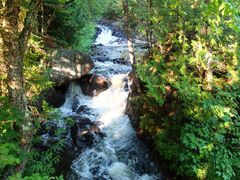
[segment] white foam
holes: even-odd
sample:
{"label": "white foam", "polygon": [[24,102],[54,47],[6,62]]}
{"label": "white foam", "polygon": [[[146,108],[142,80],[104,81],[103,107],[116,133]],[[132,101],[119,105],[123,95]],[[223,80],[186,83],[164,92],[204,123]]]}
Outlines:
{"label": "white foam", "polygon": [[128,167],[125,164],[120,162],[115,162],[117,163],[113,163],[109,168],[108,171],[111,177],[115,180],[126,180],[130,179],[130,174],[131,174],[129,170],[128,171]]}
{"label": "white foam", "polygon": [[[101,178],[105,179],[122,180],[143,180],[158,179],[153,176],[145,174],[140,176],[135,166],[138,161],[137,157],[131,157],[133,158],[128,160],[130,151],[136,154],[143,148],[138,146],[136,134],[130,123],[128,116],[125,115],[125,111],[128,94],[124,89],[128,74],[132,67],[126,65],[116,64],[107,61],[105,62],[100,62],[96,61],[95,64],[98,70],[109,77],[112,83],[109,89],[92,98],[82,95],[80,90],[73,84],[69,91],[71,94],[67,96],[67,99],[61,110],[66,114],[72,113],[71,104],[75,96],[77,96],[80,105],[86,105],[90,108],[92,113],[97,115],[89,118],[92,120],[101,122],[100,129],[105,133],[106,137],[92,147],[84,150],[73,162],[71,167],[73,174],[77,175],[77,179],[86,179],[88,180]],[[95,44],[109,45],[118,39],[112,35],[111,29],[102,26],[102,32],[98,37]],[[75,179],[76,177],[69,176],[68,179]],[[118,74],[110,72],[111,69],[117,72]]]}
{"label": "white foam", "polygon": [[72,106],[74,99],[76,99],[82,96],[83,96],[82,93],[80,86],[75,82],[71,82],[69,86],[65,96],[65,102],[60,108],[61,113],[62,111],[63,116],[67,116],[71,114],[72,112]]}
{"label": "white foam", "polygon": [[117,37],[112,35],[112,30],[105,26],[98,26],[100,27],[102,31],[101,32],[98,36],[95,43],[93,43],[97,45],[98,44],[106,45],[105,46],[113,44],[118,38]]}

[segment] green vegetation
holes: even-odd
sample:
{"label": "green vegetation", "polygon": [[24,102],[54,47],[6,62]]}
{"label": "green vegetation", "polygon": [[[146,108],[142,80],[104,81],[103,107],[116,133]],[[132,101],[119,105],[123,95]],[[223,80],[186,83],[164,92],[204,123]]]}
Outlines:
{"label": "green vegetation", "polygon": [[[240,156],[239,149],[240,146],[239,141],[240,137],[239,128],[239,94],[240,90],[239,73],[239,37],[240,33],[239,22],[239,4],[235,4],[222,0],[200,1],[191,1],[187,0],[179,1],[153,1],[147,21],[151,21],[150,26],[152,30],[152,39],[154,46],[150,51],[148,57],[144,59],[143,63],[138,65],[138,74],[141,79],[146,85],[147,89],[145,103],[149,106],[144,114],[141,118],[140,126],[147,132],[154,136],[157,151],[163,158],[169,162],[170,168],[178,174],[184,176],[201,179],[230,179],[239,177]],[[154,99],[155,103],[151,103]]]}
{"label": "green vegetation", "polygon": [[[113,20],[127,16],[127,25],[133,34],[144,36],[148,44],[148,51],[141,62],[132,65],[136,68],[136,74],[145,88],[138,97],[133,97],[133,104],[141,104],[139,128],[154,141],[156,151],[163,160],[166,167],[181,177],[188,179],[238,179],[240,175],[240,134],[239,130],[240,122],[240,73],[239,59],[240,53],[239,43],[240,37],[240,1],[230,0],[131,0],[125,2],[127,13],[123,13],[122,1],[110,0],[40,0],[22,1],[21,5],[15,1],[8,7],[9,0],[0,2],[0,123],[0,179],[8,178],[13,180],[18,179],[63,179],[63,177],[53,177],[55,172],[54,166],[59,162],[59,153],[64,145],[61,141],[54,146],[41,153],[32,146],[38,141],[37,132],[42,123],[58,115],[54,109],[44,102],[40,111],[37,105],[41,92],[53,86],[49,76],[49,66],[51,62],[49,55],[55,48],[70,48],[88,52],[95,35],[96,22],[103,16],[107,19]],[[12,64],[19,70],[15,76],[20,75],[19,96],[14,95],[14,90],[11,86],[11,72],[15,68],[10,68]],[[15,11],[17,22],[10,18]],[[25,132],[23,127],[26,123],[30,124]],[[8,38],[14,40],[11,45],[7,40]],[[11,33],[7,34],[9,30],[6,24],[10,27]],[[7,20],[15,23],[7,24]],[[17,57],[21,63],[16,63]],[[34,8],[38,9],[35,13]],[[9,37],[5,37],[6,33]]]}
{"label": "green vegetation", "polygon": [[[0,147],[0,179],[5,179],[9,177],[13,179],[64,179],[61,177],[53,177],[55,172],[54,166],[59,162],[59,154],[64,146],[64,142],[60,141],[46,151],[40,151],[33,146],[40,139],[36,132],[41,128],[41,124],[49,120],[58,119],[58,112],[44,101],[39,103],[41,93],[54,85],[50,80],[50,76],[49,67],[51,63],[50,54],[56,48],[70,48],[88,51],[94,39],[95,33],[96,22],[107,9],[110,1],[106,0],[102,1],[98,0],[81,0],[67,1],[49,0],[43,1],[37,0],[23,1],[20,5],[18,1],[11,2],[7,0],[0,2],[0,43],[1,47],[0,52]],[[21,94],[14,94],[16,87]],[[12,86],[18,78],[20,83]],[[61,134],[63,130],[59,129],[56,133]],[[15,67],[16,71],[10,68],[11,66]]]}
{"label": "green vegetation", "polygon": [[[93,42],[95,34],[96,22],[107,9],[109,4],[112,1],[108,0],[77,0],[65,4],[64,8],[58,7],[60,8],[55,8],[50,11],[47,16],[51,16],[54,15],[55,17],[48,29],[48,33],[54,37],[58,41],[63,45],[67,47],[71,47],[79,50],[88,51]],[[48,0],[46,4],[50,7],[52,6],[48,4]],[[49,3],[53,3],[51,0]]]}

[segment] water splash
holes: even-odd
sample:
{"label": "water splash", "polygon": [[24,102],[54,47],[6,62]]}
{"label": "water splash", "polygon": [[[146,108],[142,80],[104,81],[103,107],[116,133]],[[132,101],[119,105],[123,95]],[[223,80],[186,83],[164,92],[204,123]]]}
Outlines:
{"label": "water splash", "polygon": [[[75,83],[70,84],[69,90],[66,95],[66,101],[60,109],[66,117],[75,113],[72,110],[72,105],[74,101],[77,101],[79,106],[82,105],[86,105],[91,111],[91,113],[82,113],[81,116],[87,117],[93,121],[100,122],[100,127],[105,136],[104,138],[94,143],[94,145],[83,150],[72,163],[71,170],[67,176],[67,179],[73,180],[77,179],[86,180],[99,179],[106,180],[110,179],[117,180],[149,180],[160,179],[161,176],[158,174],[157,169],[148,157],[148,153],[146,147],[138,139],[135,132],[130,123],[128,116],[124,114],[129,91],[124,90],[128,79],[128,73],[131,69],[130,65],[116,64],[110,61],[102,62],[95,61],[95,65],[98,72],[99,73],[106,75],[111,79],[111,87],[97,96],[91,98],[83,95],[81,91],[80,86]],[[119,39],[112,35],[112,31],[108,28],[104,26],[101,26],[102,31],[96,40],[95,44],[101,44],[107,47]],[[126,46],[125,42],[121,42],[123,46]],[[114,73],[110,70],[114,68]]]}
{"label": "water splash", "polygon": [[72,106],[74,102],[75,101],[76,101],[83,96],[80,86],[75,82],[71,82],[69,86],[65,96],[65,103],[60,108],[61,113],[62,111],[63,116],[69,116],[72,112]]}
{"label": "water splash", "polygon": [[94,44],[98,45],[99,44],[103,44],[101,45],[107,46],[112,44],[118,40],[118,38],[117,37],[112,35],[113,31],[112,33],[112,30],[105,26],[98,26],[101,28],[101,32],[98,36]]}

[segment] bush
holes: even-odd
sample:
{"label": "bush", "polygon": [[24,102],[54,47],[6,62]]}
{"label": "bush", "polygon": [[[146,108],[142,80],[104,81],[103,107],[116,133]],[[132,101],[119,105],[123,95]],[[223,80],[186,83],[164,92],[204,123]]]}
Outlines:
{"label": "bush", "polygon": [[[194,2],[186,0],[184,2],[176,1],[170,1],[161,6],[161,10],[157,10],[152,14],[154,31],[158,46],[152,49],[152,56],[145,59],[144,63],[138,66],[138,74],[141,80],[145,82],[148,89],[147,95],[155,99],[155,103],[159,106],[157,118],[153,118],[146,115],[142,117],[142,128],[149,133],[155,136],[156,147],[161,156],[168,160],[170,168],[179,174],[193,178],[204,179],[231,179],[240,175],[238,171],[240,163],[239,159],[240,155],[239,150],[240,145],[238,139],[240,138],[239,127],[239,94],[240,90],[239,71],[239,49],[238,42],[240,29],[236,26],[239,22],[239,15],[233,5],[228,2],[220,0],[213,0],[209,2]],[[157,125],[158,131],[149,132],[148,127],[153,123]]]}

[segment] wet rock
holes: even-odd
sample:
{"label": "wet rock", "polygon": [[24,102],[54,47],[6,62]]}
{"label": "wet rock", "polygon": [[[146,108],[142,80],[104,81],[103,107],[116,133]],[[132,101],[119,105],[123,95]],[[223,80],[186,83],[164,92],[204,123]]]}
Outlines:
{"label": "wet rock", "polygon": [[91,47],[92,48],[96,48],[98,46],[96,44],[92,44]]}
{"label": "wet rock", "polygon": [[51,80],[57,84],[60,84],[68,82],[71,80],[77,79],[83,76],[89,72],[94,66],[94,64],[92,60],[89,55],[86,54],[79,51],[66,49],[58,49],[60,50],[55,50],[52,54],[52,63],[51,67],[52,69],[50,77],[51,77]]}
{"label": "wet rock", "polygon": [[53,87],[46,90],[40,93],[40,95],[35,105],[38,109],[38,110],[42,111],[42,102],[44,99],[47,103],[55,108],[59,108],[60,107],[64,104],[65,100],[65,93],[67,89],[68,85],[69,84],[61,84],[63,85]]}
{"label": "wet rock", "polygon": [[89,107],[85,105],[82,105],[78,107],[75,112],[79,114],[82,113],[87,113],[91,110],[90,109]]}
{"label": "wet rock", "polygon": [[109,61],[109,58],[108,57],[104,57],[100,56],[101,57],[95,57],[94,59],[97,61],[104,62]]}
{"label": "wet rock", "polygon": [[34,143],[34,148],[37,148],[39,152],[40,151],[46,151],[50,148],[59,141],[57,140],[51,139],[50,141],[42,142],[44,141],[39,142],[35,144]]}
{"label": "wet rock", "polygon": [[[66,177],[70,170],[71,172],[71,165],[74,159],[79,155],[79,151],[74,151],[74,149],[73,149],[71,144],[65,144],[65,145],[60,153],[60,157],[59,162],[56,166],[55,169],[57,169],[56,174],[56,176],[60,176],[63,175],[64,177],[64,179],[69,179],[67,178]],[[76,179],[78,178],[74,178],[72,179]]]}
{"label": "wet rock", "polygon": [[117,58],[112,60],[113,62],[113,63],[126,65],[130,63],[125,60],[127,59],[121,58]]}
{"label": "wet rock", "polygon": [[80,84],[83,94],[90,96],[95,96],[102,92],[106,90],[110,87],[111,83],[110,80],[109,80],[105,77],[102,75],[94,74],[92,75],[86,75],[80,79],[78,81],[79,85]]}
{"label": "wet rock", "polygon": [[65,100],[65,95],[58,92],[53,89],[50,89],[48,92],[48,93],[44,99],[51,105],[56,108],[60,107],[64,104]]}
{"label": "wet rock", "polygon": [[100,43],[101,44],[93,44],[91,45],[91,49],[98,48],[96,47],[102,46],[104,45]]}
{"label": "wet rock", "polygon": [[76,121],[76,122],[71,128],[71,135],[74,146],[75,145],[80,148],[89,147],[93,145],[96,140],[96,135],[100,136],[101,138],[103,135],[103,133],[101,133],[97,123],[92,122],[90,119],[86,118],[82,118],[80,121]]}
{"label": "wet rock", "polygon": [[[144,90],[140,89],[143,91],[139,92],[137,87],[135,83],[133,83],[133,76],[132,72],[130,73],[128,78],[131,83],[129,84],[131,84],[129,88],[130,88],[130,92],[127,99],[127,103],[125,112],[129,117],[131,123],[134,129],[137,130],[139,126],[140,120],[141,115],[142,117],[143,111],[143,101],[139,101],[139,99],[142,99],[142,97]],[[141,81],[139,81],[140,83],[141,84]],[[141,87],[141,85],[139,86]]]}
{"label": "wet rock", "polygon": [[126,92],[130,90],[129,89],[128,82],[126,80],[124,84],[124,89]]}
{"label": "wet rock", "polygon": [[93,126],[94,124],[89,118],[85,118],[80,116],[78,116],[74,118],[80,128],[84,128],[86,126]]}
{"label": "wet rock", "polygon": [[96,27],[95,30],[96,33],[95,34],[94,38],[95,40],[100,33],[101,35],[102,29],[100,27]]}
{"label": "wet rock", "polygon": [[70,128],[69,126],[63,127],[58,126],[58,122],[54,120],[55,121],[45,121],[41,123],[40,127],[37,132],[37,135],[41,138],[36,142],[34,142],[34,147],[40,150],[40,151],[44,151],[47,150],[52,147],[56,144],[61,140],[64,140],[66,143],[66,139],[68,139],[70,132]]}
{"label": "wet rock", "polygon": [[134,102],[133,100],[135,96],[131,93],[130,93],[127,100],[126,113],[129,117],[131,123],[135,130],[136,129],[140,126],[139,125],[141,113],[142,104],[140,102],[139,104],[135,103]]}

